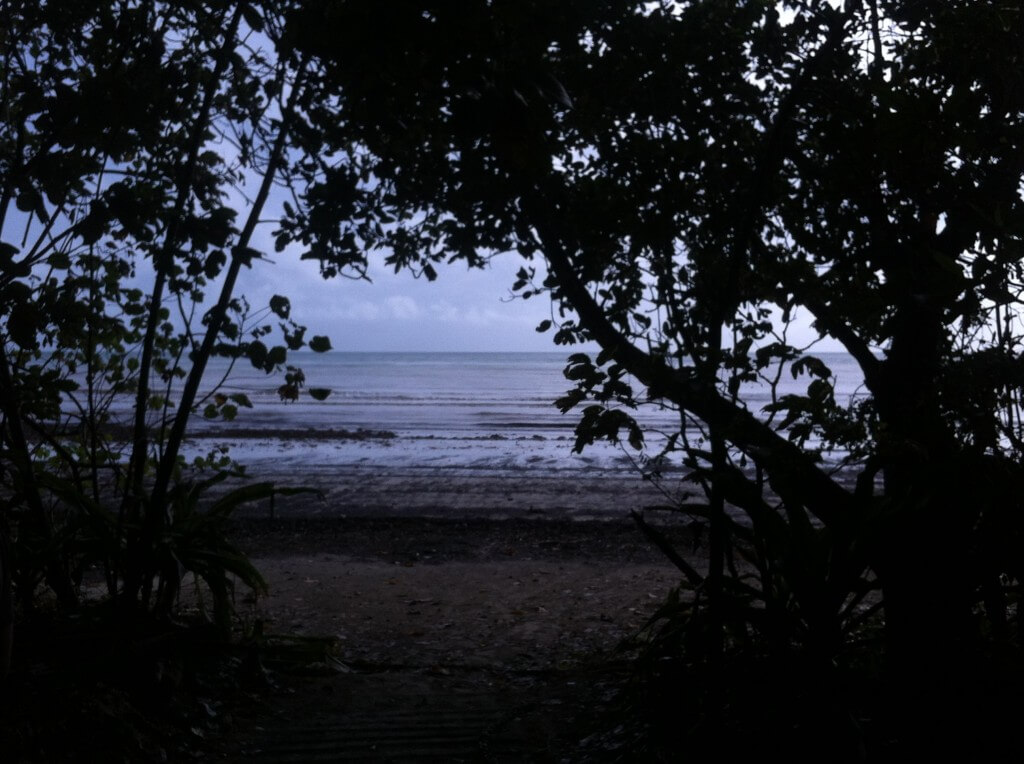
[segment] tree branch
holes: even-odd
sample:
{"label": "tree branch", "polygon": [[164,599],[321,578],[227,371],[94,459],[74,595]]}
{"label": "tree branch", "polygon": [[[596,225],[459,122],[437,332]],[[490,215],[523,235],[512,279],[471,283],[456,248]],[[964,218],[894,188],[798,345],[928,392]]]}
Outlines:
{"label": "tree branch", "polygon": [[296,117],[297,105],[305,84],[304,63],[292,87],[292,93],[281,117],[277,135],[265,168],[261,184],[250,209],[249,215],[233,251],[232,259],[222,284],[218,301],[209,314],[209,322],[200,347],[194,354],[192,367],[184,385],[178,407],[166,443],[166,448],[157,471],[152,492],[153,507],[159,508],[168,490],[178,454],[205,369],[222,328],[241,267],[249,261],[245,254],[280,167],[293,121]]}
{"label": "tree branch", "polygon": [[870,391],[877,394],[882,385],[882,362],[872,353],[868,344],[845,323],[833,315],[825,303],[806,296],[800,296],[800,304],[810,312],[825,333],[838,340],[857,362],[864,376],[865,384]]}
{"label": "tree branch", "polygon": [[574,308],[582,324],[609,355],[648,388],[653,398],[665,398],[711,425],[719,426],[728,441],[748,453],[767,468],[772,486],[779,494],[799,496],[813,514],[826,524],[837,522],[853,508],[853,497],[813,463],[809,456],[743,408],[722,397],[714,387],[700,382],[691,373],[673,368],[638,348],[612,324],[577,275],[577,267],[570,257],[548,207],[537,198],[523,199],[524,207],[529,213],[552,271],[558,280],[560,293]]}

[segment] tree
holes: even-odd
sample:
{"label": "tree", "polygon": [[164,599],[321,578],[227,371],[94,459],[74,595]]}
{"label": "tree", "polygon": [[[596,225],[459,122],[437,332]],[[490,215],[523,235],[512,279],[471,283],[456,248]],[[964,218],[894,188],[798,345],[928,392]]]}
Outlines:
{"label": "tree", "polygon": [[[204,579],[212,591],[219,622],[228,615],[230,572],[258,589],[263,579],[225,537],[224,524],[234,504],[268,495],[274,486],[256,483],[228,494],[202,511],[197,503],[202,492],[238,472],[219,452],[186,466],[180,451],[191,416],[233,418],[248,398],[200,388],[209,360],[216,355],[246,361],[267,372],[285,371],[289,349],[329,350],[327,337],[307,338],[283,295],[254,310],[234,289],[241,269],[262,266],[253,233],[265,220],[274,187],[295,198],[304,190],[296,183],[323,175],[318,138],[335,120],[333,108],[318,99],[318,72],[288,43],[285,25],[291,2],[85,3],[4,1],[0,61],[0,336],[0,386],[4,537],[17,526],[13,556],[0,555],[0,582],[13,580],[27,608],[42,579],[69,610],[77,605],[77,583],[86,564],[102,564],[111,598],[125,613],[169,616],[185,569]],[[129,398],[135,401],[127,420],[112,403]],[[288,384],[299,387],[302,373],[288,367]],[[273,331],[281,340],[267,347]]]}
{"label": "tree", "polygon": [[[704,634],[702,658],[715,666],[752,626],[757,645],[798,645],[802,655],[825,673],[850,661],[849,636],[865,619],[864,600],[877,582],[882,594],[888,675],[913,723],[934,724],[953,689],[971,681],[978,653],[1009,642],[1020,589],[1021,370],[1021,237],[1024,232],[1024,61],[1023,8],[1016,2],[694,2],[387,4],[339,2],[305,10],[297,43],[324,61],[347,105],[334,145],[362,158],[377,201],[395,220],[382,231],[357,230],[349,208],[338,230],[368,246],[386,247],[395,268],[516,251],[527,260],[515,289],[552,295],[556,344],[595,339],[603,349],[597,359],[575,354],[566,373],[577,385],[560,404],[567,410],[584,403],[577,445],[623,433],[636,445],[644,436],[627,412],[646,401],[677,408],[681,427],[668,444],[708,496],[699,511],[709,523],[711,564],[702,572],[677,559],[699,597],[684,608],[688,634]],[[798,312],[810,318],[815,335],[840,343],[862,369],[866,396],[850,405],[835,398],[833,372],[807,348],[790,343],[785,328]],[[779,397],[759,412],[744,398],[744,386],[762,380],[772,390],[782,370],[807,379],[806,393]],[[356,184],[318,189],[306,201],[323,215]],[[734,566],[741,553],[754,568],[753,578]]]}

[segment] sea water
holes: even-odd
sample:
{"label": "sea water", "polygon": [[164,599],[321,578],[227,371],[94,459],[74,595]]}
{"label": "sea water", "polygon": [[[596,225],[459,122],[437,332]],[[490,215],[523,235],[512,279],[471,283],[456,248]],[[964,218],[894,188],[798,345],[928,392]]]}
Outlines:
{"label": "sea water", "polygon": [[[215,442],[226,442],[239,462],[254,465],[271,464],[280,469],[291,463],[296,469],[349,463],[403,466],[440,466],[500,470],[553,471],[587,469],[635,471],[644,458],[660,450],[666,434],[679,430],[679,413],[650,403],[628,411],[648,433],[644,453],[602,441],[575,453],[575,430],[582,406],[563,414],[554,403],[574,385],[563,376],[568,353],[297,353],[291,354],[290,362],[304,371],[305,385],[296,401],[283,400],[278,391],[284,380],[280,374],[268,375],[241,360],[220,388],[224,394],[245,393],[254,407],[241,409],[233,421],[193,419],[189,451],[195,454]],[[862,393],[862,377],[856,363],[845,353],[817,354],[833,372],[837,402],[846,403]],[[760,416],[773,397],[770,384],[746,383],[739,393],[751,411]],[[804,394],[809,379],[782,369],[775,395]],[[228,371],[225,360],[214,360],[205,378],[207,390]],[[316,401],[308,392],[312,387],[331,390],[326,400]],[[635,384],[637,399],[643,399],[643,385]]]}
{"label": "sea water", "polygon": [[[648,402],[626,411],[644,429],[643,449],[602,441],[577,449],[576,429],[583,405],[563,414],[554,403],[575,386],[564,374],[569,353],[298,353],[289,356],[289,363],[302,369],[305,381],[296,401],[280,394],[284,373],[267,374],[244,361],[212,360],[203,381],[201,397],[244,395],[252,405],[240,408],[233,420],[203,418],[203,403],[192,417],[182,455],[190,462],[223,449],[256,480],[269,480],[280,486],[304,486],[321,490],[325,500],[294,497],[244,511],[322,515],[611,518],[636,508],[701,500],[678,451],[654,462],[670,435],[680,430],[680,413]],[[753,414],[763,417],[773,397],[805,393],[810,378],[783,368],[774,387],[766,381],[743,384],[738,395]],[[847,354],[816,354],[832,371],[837,402],[844,405],[863,395],[861,371]],[[133,398],[125,394],[115,399],[112,414],[126,424],[131,419]],[[843,453],[823,454],[826,468],[841,461]],[[310,389],[329,389],[326,400],[315,400]],[[634,382],[635,399],[642,402],[646,389]],[[699,442],[700,432],[691,427],[687,437]]]}

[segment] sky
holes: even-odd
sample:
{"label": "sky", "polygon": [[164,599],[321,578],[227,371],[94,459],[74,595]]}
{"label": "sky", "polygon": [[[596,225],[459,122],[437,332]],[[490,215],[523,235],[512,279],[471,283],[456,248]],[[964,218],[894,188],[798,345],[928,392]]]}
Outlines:
{"label": "sky", "polygon": [[[265,308],[275,294],[289,297],[292,319],[307,328],[306,336],[327,335],[334,350],[345,352],[521,352],[599,352],[596,343],[566,347],[553,344],[554,329],[539,334],[535,328],[546,319],[554,319],[549,298],[543,294],[526,300],[510,292],[518,270],[525,262],[516,252],[494,256],[484,268],[468,269],[463,261],[436,267],[438,278],[432,282],[406,271],[397,274],[383,263],[385,253],[374,253],[369,256],[368,281],[343,278],[323,279],[315,262],[300,260],[301,247],[294,245],[276,254],[272,234],[277,225],[269,222],[257,227],[251,246],[264,253],[264,259],[254,261],[252,268],[242,268],[234,296],[244,296],[254,310]],[[152,289],[153,275],[150,263],[140,261],[131,284],[147,292]],[[814,335],[805,319],[790,330],[793,344],[809,341]],[[11,232],[27,225],[24,213],[11,211]],[[207,306],[211,305],[221,283],[219,278],[207,288]],[[542,258],[529,263],[537,269],[536,282],[544,279]],[[819,351],[842,350],[836,342],[820,345]],[[247,212],[247,205],[234,198],[241,217]],[[272,199],[268,209],[270,219],[279,200]],[[281,337],[272,335],[270,341],[277,345]]]}
{"label": "sky", "polygon": [[[369,282],[343,278],[323,279],[315,262],[301,260],[298,245],[275,254],[272,232],[277,224],[272,223],[259,226],[251,244],[265,256],[240,272],[234,296],[244,296],[254,311],[266,307],[275,294],[290,298],[292,320],[307,327],[306,337],[328,335],[334,350],[356,352],[546,352],[566,350],[552,343],[553,330],[541,334],[535,331],[539,322],[552,317],[550,300],[544,295],[525,300],[512,295],[511,288],[524,261],[515,253],[497,256],[483,269],[468,269],[464,262],[436,266],[438,277],[433,283],[405,271],[397,274],[383,263],[384,253],[370,255]],[[125,285],[151,292],[154,278],[151,263],[139,259],[134,276]],[[40,231],[37,223],[30,223],[21,211],[10,210],[6,240],[16,240],[28,222],[34,236]],[[210,308],[220,288],[220,277],[207,287],[205,306]],[[596,344],[573,349],[596,351]],[[245,205],[237,205],[241,217],[248,211]],[[280,342],[279,334],[270,336],[274,344]]]}
{"label": "sky", "polygon": [[307,335],[328,334],[334,350],[363,352],[450,351],[478,352],[497,351],[543,352],[560,350],[552,342],[553,332],[536,333],[537,324],[551,316],[550,300],[544,295],[525,300],[511,295],[511,286],[523,261],[516,253],[495,257],[485,269],[469,269],[461,262],[437,268],[438,277],[433,283],[406,272],[396,274],[382,263],[383,253],[371,259],[370,282],[339,278],[323,280],[315,263],[299,260],[297,249],[275,254],[267,232],[261,233],[268,239],[256,243],[275,263],[257,262],[241,276],[238,290],[253,306],[266,305],[273,294],[282,294],[291,300],[293,320],[308,327]]}
{"label": "sky", "polygon": [[[553,344],[554,330],[539,334],[535,329],[541,321],[553,318],[550,301],[544,294],[527,300],[512,296],[511,287],[524,261],[515,252],[496,256],[484,269],[468,269],[463,261],[437,267],[438,278],[434,282],[383,266],[384,253],[370,254],[369,282],[343,278],[323,279],[315,262],[301,261],[297,245],[275,254],[272,232],[275,224],[258,227],[252,244],[274,263],[256,262],[251,270],[243,271],[236,293],[245,295],[253,307],[266,306],[272,296],[279,293],[291,299],[293,321],[308,327],[307,336],[327,334],[334,350],[362,352],[580,352],[598,352],[596,343],[567,348]],[[806,317],[799,317],[790,330],[790,341],[798,345],[817,336]],[[272,218],[281,207],[280,189],[273,192],[266,208]],[[828,342],[819,347],[819,351],[842,350],[838,343]],[[531,263],[538,271],[537,282],[543,280],[541,257]],[[248,206],[236,196],[236,208],[244,212]]]}
{"label": "sky", "polygon": [[[275,254],[269,225],[255,235],[254,245],[274,262],[255,262],[252,269],[242,271],[236,292],[244,295],[254,307],[268,304],[274,294],[290,297],[293,320],[308,327],[307,335],[328,334],[334,350],[357,352],[597,352],[596,343],[568,348],[553,344],[554,330],[539,334],[535,329],[542,320],[553,318],[550,301],[545,294],[525,300],[512,296],[511,287],[524,260],[514,253],[495,256],[485,269],[468,269],[462,261],[437,267],[438,278],[433,282],[384,266],[382,252],[370,257],[369,282],[340,278],[323,280],[315,263],[300,260],[297,246]],[[790,341],[797,345],[811,340],[815,335],[806,316],[798,317],[790,331]],[[840,344],[828,340],[817,349],[824,352],[842,350]],[[537,282],[543,279],[542,262],[533,260],[539,275]]]}

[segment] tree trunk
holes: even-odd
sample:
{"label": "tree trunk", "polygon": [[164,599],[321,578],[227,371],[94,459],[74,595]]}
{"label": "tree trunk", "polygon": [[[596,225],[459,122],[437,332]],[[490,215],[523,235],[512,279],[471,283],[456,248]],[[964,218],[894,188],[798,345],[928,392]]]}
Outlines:
{"label": "tree trunk", "polygon": [[972,599],[974,578],[969,567],[976,513],[961,448],[941,412],[936,386],[944,331],[939,313],[915,307],[901,315],[885,365],[885,382],[877,397],[880,415],[885,425],[885,499],[888,511],[876,548],[875,567],[881,581],[884,598],[887,678],[892,690],[894,722],[913,740],[925,745],[938,731],[959,728],[957,702],[968,671],[973,635]]}
{"label": "tree trunk", "polygon": [[0,684],[1,686],[9,672],[13,645],[13,635],[14,615],[12,578],[13,574],[12,559],[6,529],[0,526]]}

